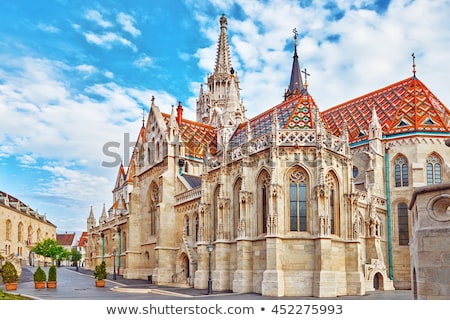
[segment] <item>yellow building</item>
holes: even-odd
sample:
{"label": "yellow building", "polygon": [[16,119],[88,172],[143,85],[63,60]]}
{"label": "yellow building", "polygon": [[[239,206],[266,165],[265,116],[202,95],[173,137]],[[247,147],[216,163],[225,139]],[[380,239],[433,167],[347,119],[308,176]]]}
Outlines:
{"label": "yellow building", "polygon": [[231,66],[226,17],[222,15],[215,68],[200,89],[196,121],[184,119],[182,103],[165,114],[153,99],[147,121],[141,128],[128,168],[120,166],[113,192],[113,203],[108,211],[104,208],[97,222],[92,209],[87,220],[88,238],[86,249],[86,266],[92,268],[102,260],[106,260],[109,271],[116,265],[125,278],[151,279],[155,283],[240,292],[254,292],[269,296],[300,296],[333,297],[344,295],[362,295],[371,290],[407,289],[411,287],[409,248],[411,223],[408,205],[415,187],[450,181],[450,149],[444,143],[450,136],[450,112],[416,76],[415,69],[410,77],[321,112],[308,90],[306,79],[302,79],[295,35],[293,64],[289,83],[282,102],[248,120],[240,97],[238,73]]}
{"label": "yellow building", "polygon": [[33,244],[47,238],[56,239],[56,226],[46,219],[46,215],[42,215],[15,197],[4,192],[0,191],[0,254],[8,260],[14,260],[22,265],[36,265],[39,263],[43,264],[44,258],[29,251],[33,248]]}

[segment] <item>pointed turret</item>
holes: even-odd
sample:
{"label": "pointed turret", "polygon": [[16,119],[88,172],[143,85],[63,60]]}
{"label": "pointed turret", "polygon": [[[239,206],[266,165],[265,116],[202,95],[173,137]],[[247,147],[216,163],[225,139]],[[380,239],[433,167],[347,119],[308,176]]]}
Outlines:
{"label": "pointed turret", "polygon": [[172,108],[170,117],[168,125],[169,131],[169,140],[171,141],[175,141],[175,136],[179,135],[178,134],[179,128],[177,120],[177,113],[176,113],[174,105],[172,105]]}
{"label": "pointed turret", "polygon": [[298,59],[297,48],[297,34],[298,34],[296,29],[293,30],[294,34],[294,52],[292,68],[291,73],[290,83],[288,88],[286,92],[285,93],[285,100],[286,100],[292,97],[292,96],[302,94],[306,92],[301,76],[301,73]]}
{"label": "pointed turret", "polygon": [[99,221],[99,223],[105,223],[107,219],[106,208],[105,210],[105,205],[103,205],[103,207],[101,215]]}
{"label": "pointed turret", "polygon": [[369,140],[376,139],[381,139],[382,137],[382,128],[379,121],[376,111],[375,107],[373,107],[372,114],[372,119],[369,125]]}
{"label": "pointed turret", "polygon": [[93,213],[93,209],[91,205],[89,215],[87,221],[87,230],[89,230],[94,227],[95,227],[96,223],[96,220]]}

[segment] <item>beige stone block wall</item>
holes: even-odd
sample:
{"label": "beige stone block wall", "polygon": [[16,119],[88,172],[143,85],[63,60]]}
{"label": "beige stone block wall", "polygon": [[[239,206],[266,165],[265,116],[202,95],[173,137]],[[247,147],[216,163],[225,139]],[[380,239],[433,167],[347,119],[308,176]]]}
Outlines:
{"label": "beige stone block wall", "polygon": [[413,219],[413,236],[411,240],[411,285],[413,289],[413,294],[416,299],[450,299],[450,183],[439,185],[432,185],[420,188],[415,191],[411,203],[410,208]]}

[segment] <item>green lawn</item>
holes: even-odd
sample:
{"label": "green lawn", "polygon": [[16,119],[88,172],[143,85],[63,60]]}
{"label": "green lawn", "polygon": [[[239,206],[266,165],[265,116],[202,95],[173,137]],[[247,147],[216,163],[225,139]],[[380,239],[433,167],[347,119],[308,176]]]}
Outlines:
{"label": "green lawn", "polygon": [[30,298],[15,294],[13,294],[5,292],[1,289],[0,290],[0,300],[32,300]]}

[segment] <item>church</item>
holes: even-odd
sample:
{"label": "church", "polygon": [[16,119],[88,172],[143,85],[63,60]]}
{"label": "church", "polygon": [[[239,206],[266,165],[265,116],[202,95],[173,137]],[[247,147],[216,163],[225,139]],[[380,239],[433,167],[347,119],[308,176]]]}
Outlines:
{"label": "church", "polygon": [[113,191],[112,206],[104,207],[97,221],[91,208],[87,221],[86,267],[91,269],[104,260],[110,273],[116,266],[119,274],[128,279],[147,279],[157,285],[185,286],[216,291],[251,292],[274,297],[332,297],[363,294],[373,290],[411,289],[410,251],[411,217],[408,208],[415,187],[450,181],[450,149],[444,143],[450,136],[450,111],[417,77],[414,64],[412,76],[321,112],[308,91],[307,78],[302,78],[295,34],[290,82],[280,103],[249,119],[240,96],[238,73],[232,68],[227,30],[227,19],[223,14],[219,20],[220,28],[215,65],[205,84],[200,86],[195,121],[183,118],[183,105],[159,107],[153,96],[147,120],[143,122],[128,167],[120,165]]}

